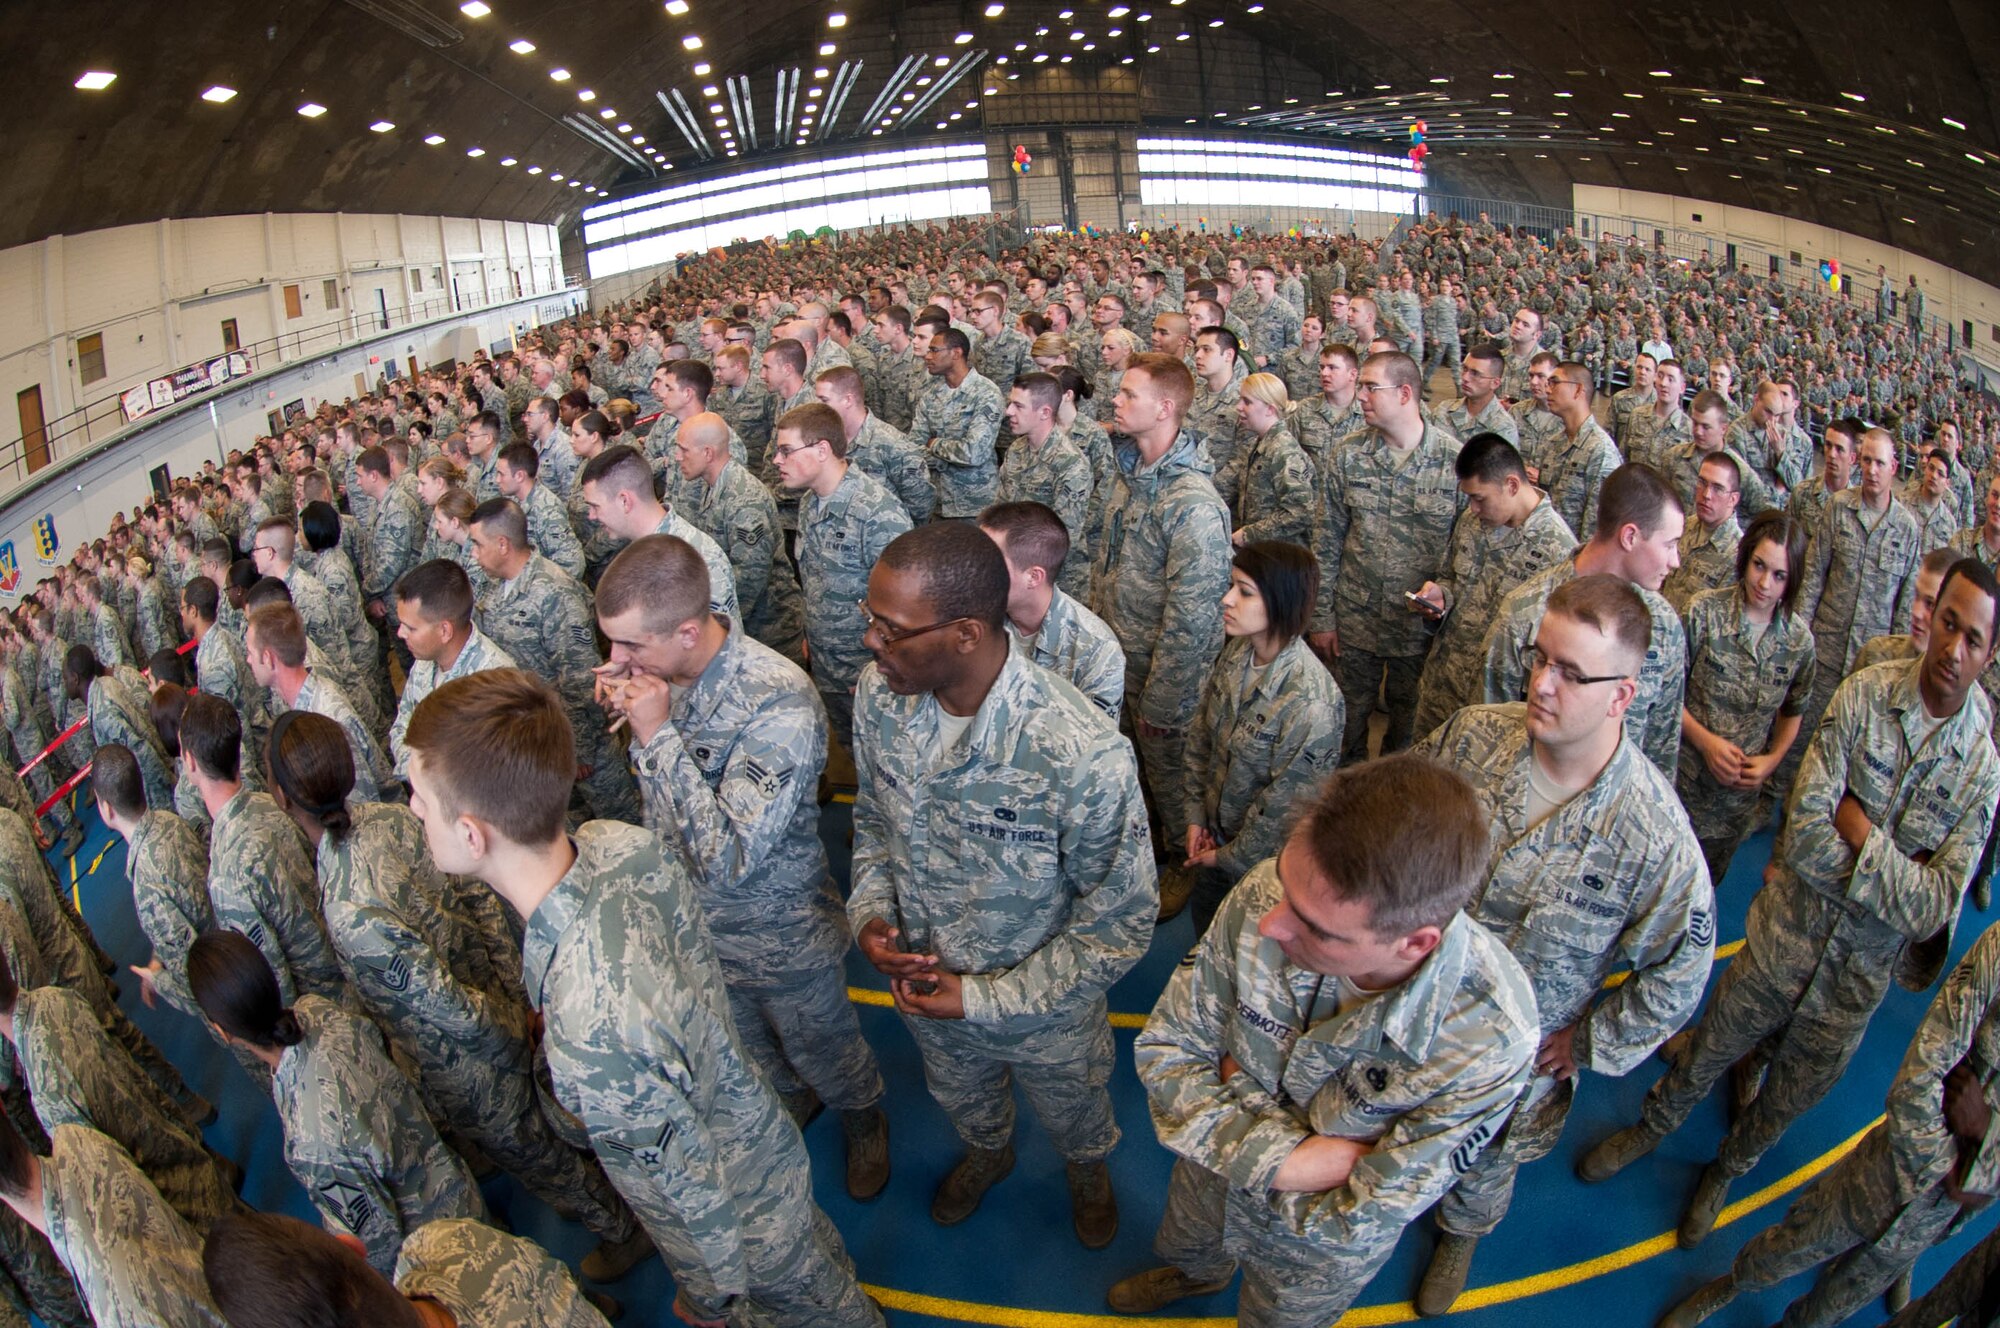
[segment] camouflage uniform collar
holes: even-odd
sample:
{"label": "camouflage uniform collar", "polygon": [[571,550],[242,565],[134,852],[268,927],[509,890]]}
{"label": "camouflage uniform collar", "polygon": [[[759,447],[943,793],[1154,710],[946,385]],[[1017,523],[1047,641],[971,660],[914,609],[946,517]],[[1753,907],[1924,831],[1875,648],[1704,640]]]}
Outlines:
{"label": "camouflage uniform collar", "polygon": [[736,683],[748,655],[742,646],[744,634],[741,624],[727,615],[715,614],[728,630],[724,641],[693,684],[674,693],[670,710],[670,722],[676,729],[691,722],[698,727],[704,725],[707,718],[726,698],[746,699],[749,693]]}
{"label": "camouflage uniform collar", "polygon": [[1157,461],[1150,464],[1145,463],[1135,443],[1127,442],[1119,447],[1121,467],[1131,479],[1164,478],[1179,472],[1209,473],[1212,467],[1205,464],[1198,449],[1193,430],[1184,426],[1175,441]]}
{"label": "camouflage uniform collar", "polygon": [[[1883,700],[1883,707],[1902,731],[1913,760],[1923,744],[1923,729],[1930,719],[1922,698],[1919,681],[1924,656],[1920,655],[1896,663],[1900,673],[1889,686]],[[1991,707],[1984,697],[1983,689],[1975,684],[1968,692],[1958,711],[1940,722],[1933,736],[1936,742],[1949,743],[1955,756],[1963,759],[1973,743],[1988,740],[1991,726]]]}
{"label": "camouflage uniform collar", "polygon": [[1366,1001],[1345,1016],[1337,1016],[1306,1032],[1303,1038],[1366,1052],[1375,1051],[1385,1040],[1397,1046],[1413,1063],[1425,1060],[1435,1039],[1455,1007],[1469,962],[1473,938],[1468,929],[1479,926],[1460,910],[1445,925],[1438,946],[1409,978],[1394,988]]}
{"label": "camouflage uniform collar", "polygon": [[[1302,635],[1288,642],[1264,669],[1255,689],[1256,695],[1269,698],[1282,696],[1293,689],[1294,680],[1305,667],[1321,667],[1307,645],[1306,638]],[[1239,681],[1243,672],[1255,667],[1254,645],[1250,638],[1235,638],[1223,647],[1225,652],[1236,650],[1243,657],[1236,667]]]}
{"label": "camouflage uniform collar", "polygon": [[528,918],[523,933],[523,981],[527,998],[536,1010],[544,1008],[545,984],[563,940],[578,920],[598,885],[600,877],[592,835],[593,824],[580,825],[570,841],[576,856],[572,865]]}
{"label": "camouflage uniform collar", "polygon": [[[971,720],[962,739],[964,757],[968,759],[998,749],[1012,747],[1006,740],[1020,727],[1021,719],[1038,709],[1033,664],[1010,640],[1007,660]],[[917,698],[916,712],[927,715],[934,729],[942,710],[934,692]],[[941,763],[934,774],[958,767],[964,761],[957,761],[948,766]]]}

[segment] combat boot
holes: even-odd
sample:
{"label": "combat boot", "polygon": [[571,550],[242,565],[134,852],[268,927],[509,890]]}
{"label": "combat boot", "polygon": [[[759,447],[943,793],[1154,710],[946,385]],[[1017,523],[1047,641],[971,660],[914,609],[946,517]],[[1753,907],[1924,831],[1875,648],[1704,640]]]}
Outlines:
{"label": "combat boot", "polygon": [[1479,1241],[1479,1237],[1440,1232],[1439,1240],[1413,1306],[1421,1316],[1434,1317],[1447,1314],[1466,1286],[1473,1253]]}
{"label": "combat boot", "polygon": [[1631,1163],[1653,1151],[1664,1137],[1642,1122],[1612,1134],[1590,1150],[1579,1163],[1576,1174],[1588,1183],[1598,1183],[1613,1177]]}
{"label": "combat boot", "polygon": [[976,1210],[987,1190],[1010,1173],[1015,1164],[1015,1154],[1011,1143],[998,1150],[971,1148],[940,1185],[933,1202],[931,1216],[939,1225],[950,1226],[962,1222]]}
{"label": "combat boot", "polygon": [[1659,1321],[1658,1328],[1693,1328],[1729,1304],[1737,1296],[1737,1288],[1732,1275],[1726,1274],[1701,1287],[1674,1307]]}
{"label": "combat boot", "polygon": [[1107,1164],[1102,1160],[1089,1163],[1068,1163],[1066,1169],[1075,1233],[1085,1249],[1097,1250],[1107,1247],[1117,1234],[1119,1216]]}
{"label": "combat boot", "polygon": [[846,1170],[846,1187],[851,1198],[865,1202],[878,1197],[888,1182],[890,1175],[887,1119],[879,1106],[843,1111],[842,1118],[847,1147]]}
{"label": "combat boot", "polygon": [[1114,1311],[1126,1314],[1147,1314],[1182,1299],[1217,1293],[1227,1288],[1234,1273],[1212,1282],[1197,1281],[1176,1266],[1157,1267],[1126,1278],[1113,1286],[1107,1294],[1107,1302]]}
{"label": "combat boot", "polygon": [[1705,1169],[1676,1233],[1677,1244],[1683,1250],[1695,1248],[1710,1234],[1727,1199],[1729,1189],[1734,1177],[1723,1171],[1719,1162],[1712,1162]]}

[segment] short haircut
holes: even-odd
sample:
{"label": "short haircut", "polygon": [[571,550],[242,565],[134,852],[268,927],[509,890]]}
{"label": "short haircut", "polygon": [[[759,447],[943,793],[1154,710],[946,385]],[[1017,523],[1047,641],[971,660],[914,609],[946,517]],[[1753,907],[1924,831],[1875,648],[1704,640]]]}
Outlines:
{"label": "short haircut", "polygon": [[881,310],[874,316],[885,318],[904,332],[908,332],[912,326],[911,316],[907,309],[899,305],[892,305]]}
{"label": "short haircut", "polygon": [[714,381],[712,371],[708,365],[698,360],[687,358],[667,362],[661,370],[668,379],[684,390],[692,390],[704,405],[712,391]]}
{"label": "short haircut", "polygon": [[[1752,521],[1739,540],[1735,562],[1738,583],[1746,576],[1752,554],[1765,542],[1775,543],[1784,551],[1787,561],[1786,582],[1779,601],[1778,612],[1783,616],[1791,613],[1806,578],[1804,564],[1809,532],[1805,523],[1780,510],[1773,509],[1761,513]],[[1948,560],[1957,558],[1956,552],[1947,548],[1933,551],[1922,566],[1928,569],[1930,558],[1942,552]]]}
{"label": "short haircut", "polygon": [[276,975],[262,951],[247,936],[235,930],[215,929],[198,936],[187,952],[187,982],[191,993],[207,1018],[227,1035],[265,1049],[294,1046],[303,1040],[304,1032],[291,1009],[285,1006]]}
{"label": "short haircut", "polygon": [[1725,468],[1730,475],[1733,492],[1741,493],[1743,485],[1743,464],[1731,450],[1724,448],[1703,456],[1697,468],[1699,470],[1712,464]]}
{"label": "short haircut", "polygon": [[291,521],[281,517],[272,517],[260,522],[255,529],[255,536],[273,536],[267,543],[272,550],[289,562],[296,552],[297,533]]}
{"label": "short haircut", "polygon": [[1858,447],[1859,441],[1868,428],[1865,422],[1857,417],[1846,416],[1830,422],[1826,427],[1826,433],[1838,432],[1847,437],[1852,445]]}
{"label": "short haircut", "polygon": [[1490,431],[1476,434],[1464,444],[1454,463],[1458,480],[1498,485],[1510,477],[1517,477],[1524,483],[1528,482],[1525,464],[1517,447],[1502,435]]}
{"label": "short haircut", "polygon": [[1058,513],[1044,504],[1032,500],[993,504],[979,514],[978,523],[981,528],[1005,536],[1008,560],[1019,567],[1043,567],[1050,585],[1056,582],[1071,548],[1071,536]]}
{"label": "short haircut", "polygon": [[357,469],[384,479],[389,478],[391,470],[389,455],[382,447],[376,446],[365,449],[359,453],[355,463]]}
{"label": "short haircut", "polygon": [[1045,372],[1029,372],[1013,380],[1012,389],[1025,392],[1031,407],[1048,409],[1052,415],[1059,409],[1063,393],[1060,380],[1052,374]]}
{"label": "short haircut", "polygon": [[1721,411],[1726,416],[1728,409],[1728,402],[1719,392],[1705,388],[1694,396],[1687,409],[1691,417]]}
{"label": "short haircut", "polygon": [[1465,353],[1464,358],[1469,361],[1474,360],[1495,364],[1504,362],[1504,352],[1496,345],[1484,342],[1475,345]]}
{"label": "short haircut", "polygon": [[772,426],[773,438],[780,431],[790,431],[799,435],[802,445],[809,446],[826,441],[833,456],[843,458],[847,450],[844,425],[832,407],[818,402],[810,402],[788,410],[777,418]]}
{"label": "short haircut", "polygon": [[[1488,818],[1467,780],[1442,764],[1408,751],[1338,770],[1306,804],[1293,831],[1321,873],[1330,879],[1336,898],[1368,907],[1370,929],[1377,938],[1400,938],[1426,926],[1444,927],[1463,908],[1486,873],[1488,858]],[[1411,815],[1411,808],[1424,808],[1423,815]]]}
{"label": "short haircut", "polygon": [[1194,379],[1191,371],[1178,356],[1149,351],[1133,355],[1127,363],[1127,372],[1140,372],[1173,404],[1175,417],[1184,419],[1194,397]]}
{"label": "short haircut", "polygon": [[1543,615],[1554,613],[1584,624],[1608,636],[1626,657],[1626,666],[1636,677],[1651,642],[1651,617],[1645,601],[1629,581],[1611,574],[1595,574],[1573,578],[1557,588],[1550,596]]}
{"label": "short haircut", "polygon": [[887,570],[916,572],[938,622],[965,618],[980,621],[993,630],[1001,630],[1006,622],[1006,605],[1011,583],[1006,562],[991,539],[972,522],[942,519],[898,535],[882,552],[876,565]]}
{"label": "short haircut", "polygon": [[595,592],[596,613],[601,618],[621,615],[635,608],[642,610],[641,619],[645,631],[656,634],[669,633],[690,620],[707,618],[712,587],[709,570],[701,554],[682,538],[666,534],[652,534],[634,541],[618,553],[603,573]]}
{"label": "short haircut", "polygon": [[291,605],[293,602],[289,587],[283,580],[275,577],[259,577],[245,590],[245,611],[253,611],[266,605]]}
{"label": "short haircut", "polygon": [[447,559],[431,559],[407,571],[394,583],[392,594],[397,603],[414,603],[425,618],[435,621],[448,621],[462,625],[470,623],[475,601],[468,575],[457,562]]}
{"label": "short haircut", "polygon": [[306,663],[308,638],[301,616],[295,606],[271,604],[258,607],[249,614],[245,630],[246,643],[254,632],[259,648],[271,651],[287,668],[301,667]]}
{"label": "short haircut", "polygon": [[239,1208],[220,1217],[208,1231],[203,1250],[203,1268],[209,1293],[227,1321],[238,1328],[349,1328],[354,1324],[374,1328],[419,1328],[423,1321],[412,1304],[358,1252],[322,1228],[288,1216]]}
{"label": "short haircut", "polygon": [[950,353],[966,356],[970,354],[970,343],[963,331],[948,325],[934,336],[933,347],[940,347]]}
{"label": "short haircut", "polygon": [[118,744],[107,744],[97,748],[92,757],[91,768],[91,786],[94,796],[122,817],[137,818],[147,811],[143,778],[134,754],[126,747]]}
{"label": "short haircut", "polygon": [[803,377],[809,362],[809,357],[803,344],[795,338],[786,337],[772,341],[763,352],[764,356],[785,367],[790,374]]}
{"label": "short haircut", "polygon": [[1938,598],[1940,604],[1953,581],[1960,579],[1968,580],[1988,598],[1992,608],[1992,617],[1989,622],[1987,636],[1987,648],[1991,653],[2000,634],[2000,597],[2000,581],[1989,568],[1975,557],[1960,557],[1946,571],[1939,587]]}
{"label": "short haircut", "polygon": [[1340,343],[1329,343],[1320,350],[1320,361],[1336,360],[1344,361],[1349,368],[1358,371],[1360,361],[1353,347]]}
{"label": "short haircut", "polygon": [[[471,524],[485,528],[494,535],[508,540],[514,550],[524,550],[530,548],[524,511],[509,498],[493,498],[479,504],[472,513]],[[647,492],[651,492],[649,477]]]}
{"label": "short haircut", "polygon": [[[586,463],[580,475],[579,484],[595,485],[607,496],[622,493],[635,494],[648,501],[656,501],[652,467],[643,454],[631,446],[620,444],[605,449]],[[488,501],[475,513],[474,520],[482,520]],[[521,536],[525,540],[525,524]]]}
{"label": "short haircut", "polygon": [[306,504],[299,514],[299,525],[309,549],[319,553],[339,546],[342,530],[340,515],[330,502],[314,501]]}
{"label": "short haircut", "polygon": [[1265,605],[1269,630],[1288,645],[1305,631],[1321,584],[1318,558],[1306,547],[1285,541],[1265,540],[1252,542],[1237,550],[1232,559],[1232,567],[1250,577]]}
{"label": "short haircut", "polygon": [[441,815],[467,815],[489,824],[520,845],[544,845],[562,835],[576,770],[574,735],[562,702],[550,683],[519,669],[486,670],[444,683],[416,706],[403,742],[437,787]]}
{"label": "short haircut", "polygon": [[146,669],[156,685],[164,683],[175,683],[185,687],[192,687],[195,681],[188,657],[172,647],[161,647],[146,662]]}
{"label": "short haircut", "polygon": [[524,441],[516,441],[501,449],[497,458],[498,463],[504,465],[533,479],[539,478],[540,457],[533,445]]}
{"label": "short haircut", "polygon": [[216,619],[219,609],[220,593],[215,582],[206,576],[197,576],[190,579],[182,589],[182,600],[200,621],[212,624]]}
{"label": "short haircut", "polygon": [[199,693],[189,697],[180,719],[180,738],[182,750],[206,777],[227,782],[237,781],[240,774],[242,735],[241,720],[234,708],[214,695]]}
{"label": "short haircut", "polygon": [[1203,328],[1197,335],[1197,343],[1202,338],[1211,338],[1218,349],[1225,350],[1234,358],[1240,357],[1241,343],[1236,334],[1225,327],[1213,326]]}
{"label": "short haircut", "polygon": [[848,365],[835,365],[821,372],[814,380],[816,385],[824,385],[844,400],[853,401],[863,401],[865,392],[864,385],[858,370]]}
{"label": "short haircut", "polygon": [[1966,555],[1947,545],[1930,550],[1920,561],[1918,574],[1934,574],[1941,578],[1957,560]]}
{"label": "short haircut", "polygon": [[1596,533],[1607,538],[1615,538],[1618,531],[1628,524],[1634,525],[1644,534],[1650,536],[1665,526],[1669,513],[1685,513],[1684,503],[1672,486],[1657,470],[1643,463],[1629,462],[1613,470],[1600,487]]}
{"label": "short haircut", "polygon": [[1413,358],[1404,352],[1396,351],[1372,352],[1363,363],[1363,368],[1372,366],[1383,376],[1383,380],[1390,386],[1408,388],[1415,394],[1420,394],[1422,389],[1421,371]]}

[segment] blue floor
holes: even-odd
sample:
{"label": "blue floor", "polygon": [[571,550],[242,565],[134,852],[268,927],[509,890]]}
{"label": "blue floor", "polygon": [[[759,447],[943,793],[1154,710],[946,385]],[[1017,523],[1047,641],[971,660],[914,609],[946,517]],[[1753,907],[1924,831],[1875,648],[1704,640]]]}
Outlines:
{"label": "blue floor", "polygon": [[[893,1010],[863,1001],[860,1017],[889,1081],[894,1177],[872,1205],[854,1204],[842,1187],[843,1149],[838,1119],[823,1116],[808,1132],[820,1202],[841,1230],[862,1275],[899,1325],[986,1324],[1064,1328],[1125,1322],[1104,1309],[1104,1291],[1116,1279],[1151,1264],[1150,1239],[1163,1204],[1171,1157],[1154,1140],[1130,1057],[1131,1029],[1121,1028],[1113,1092],[1125,1137],[1111,1164],[1124,1219],[1117,1241],[1101,1253],[1084,1252],[1070,1231],[1063,1167],[1023,1107],[1018,1168],[963,1226],[943,1231],[927,1217],[931,1193],[960,1150],[947,1122],[924,1090],[916,1052]],[[1554,1156],[1523,1171],[1511,1218],[1478,1249],[1467,1299],[1482,1305],[1449,1316],[1470,1328],[1591,1321],[1609,1326],[1650,1324],[1683,1294],[1722,1271],[1743,1241],[1781,1215],[1801,1171],[1869,1126],[1929,997],[1894,990],[1838,1090],[1798,1125],[1731,1196],[1738,1200],[1776,1189],[1690,1254],[1674,1249],[1671,1233],[1702,1165],[1711,1157],[1725,1122],[1719,1097],[1652,1155],[1603,1187],[1585,1187],[1571,1173],[1578,1155],[1604,1134],[1635,1119],[1644,1092],[1662,1068],[1655,1060],[1620,1081],[1587,1076],[1563,1144]],[[194,1020],[140,1003],[136,980],[122,976],[122,1004],[222,1115],[207,1137],[248,1169],[244,1198],[257,1207],[314,1219],[309,1203],[284,1166],[276,1111]],[[86,813],[90,839],[74,860],[83,910],[103,944],[122,964],[144,962],[148,953],[124,881],[124,848]],[[1432,1247],[1428,1219],[1420,1220],[1343,1325],[1412,1322],[1409,1301]],[[592,1239],[501,1177],[485,1188],[497,1214],[574,1265]],[[1192,939],[1186,916],[1161,930],[1149,955],[1110,995],[1113,1012],[1144,1016]],[[1746,905],[1770,850],[1768,833],[1748,843],[1719,891],[1722,942],[1740,939]],[[672,1324],[670,1279],[655,1260],[610,1290],[628,1305],[625,1324]],[[1800,1283],[1740,1300],[1710,1322],[1724,1328],[1773,1323]],[[1920,1291],[1993,1224],[1990,1213],[1918,1264]],[[1234,1291],[1182,1305],[1154,1323],[1231,1323]],[[848,808],[826,807],[822,831],[844,876]],[[879,993],[879,976],[852,957],[848,971],[855,987]],[[1967,912],[1958,936],[1960,954],[1991,920]],[[1868,1310],[1851,1322],[1869,1326],[1885,1316]],[[68,886],[72,863],[57,857],[58,876]]]}

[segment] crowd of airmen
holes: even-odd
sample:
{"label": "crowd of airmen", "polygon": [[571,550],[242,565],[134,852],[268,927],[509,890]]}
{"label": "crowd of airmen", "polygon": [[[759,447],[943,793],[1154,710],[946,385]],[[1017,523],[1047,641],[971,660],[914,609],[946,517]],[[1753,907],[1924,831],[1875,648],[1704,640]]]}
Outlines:
{"label": "crowd of airmen", "polygon": [[[1136,1041],[1136,1067],[1174,1169],[1153,1267],[1110,1287],[1111,1307],[1137,1314],[1241,1280],[1241,1323],[1323,1328],[1347,1308],[1426,1209],[1437,1231],[1416,1309],[1449,1311],[1525,1164],[1552,1152],[1582,1079],[1669,1060],[1636,1123],[1590,1145],[1577,1171],[1599,1183],[1653,1149],[1727,1076],[1732,1125],[1686,1202],[1678,1244],[1703,1241],[1739,1178],[1838,1081],[1890,983],[1939,992],[1889,1090],[1886,1119],[1663,1323],[1694,1325],[1739,1294],[1817,1268],[1787,1326],[1838,1324],[1879,1294],[1905,1303],[1910,1265],[2000,1189],[2000,930],[1943,975],[1963,896],[1984,909],[2000,764],[1993,742],[2000,505],[1992,407],[1962,391],[1915,295],[1857,303],[1662,255],[1431,218],[1393,245],[1320,235],[1044,237],[1002,254],[969,222],[696,260],[641,300],[532,334],[515,354],[383,385],[190,477],[86,545],[0,622],[0,711],[27,779],[0,779],[0,1034],[9,1046],[0,1147],[0,1323],[231,1324],[600,1324],[620,1307],[536,1246],[491,1226],[477,1179],[501,1170],[600,1239],[577,1271],[607,1284],[658,1251],[693,1325],[880,1325],[833,1225],[813,1201],[801,1130],[835,1107],[854,1199],[879,1197],[891,1173],[885,1082],[845,989],[849,946],[882,974],[963,1150],[934,1193],[933,1220],[961,1223],[1014,1166],[1015,1083],[1065,1162],[1076,1237],[1098,1250],[1117,1232],[1108,991],[1184,907],[1199,936]],[[323,1228],[245,1209],[240,1167],[201,1138],[212,1111],[117,1009],[112,964],[54,882],[37,806],[86,761],[95,812],[121,838],[150,958],[130,969],[144,996],[198,1019],[277,1106],[291,1168]],[[1716,891],[1742,841],[1776,814],[1780,828],[1737,954],[1696,1019],[1716,948]],[[818,810],[852,760],[852,888],[834,886]],[[1894,1322],[1933,1326],[1980,1293],[1972,1260]],[[82,827],[58,799],[48,824],[74,854]]]}

